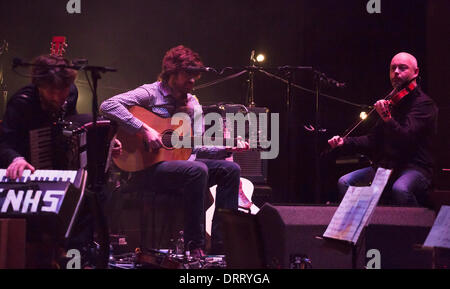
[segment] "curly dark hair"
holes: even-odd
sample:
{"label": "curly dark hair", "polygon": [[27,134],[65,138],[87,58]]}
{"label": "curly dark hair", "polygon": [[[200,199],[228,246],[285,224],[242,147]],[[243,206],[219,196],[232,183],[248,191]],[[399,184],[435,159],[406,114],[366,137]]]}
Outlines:
{"label": "curly dark hair", "polygon": [[179,45],[167,51],[163,59],[162,64],[162,69],[159,78],[162,82],[166,83],[171,75],[180,71],[184,70],[188,67],[200,67],[204,66],[198,54],[189,48],[182,45]]}
{"label": "curly dark hair", "polygon": [[37,57],[33,60],[33,64],[38,65],[32,67],[32,83],[39,87],[46,87],[51,86],[59,89],[63,89],[69,87],[75,80],[77,73],[75,70],[66,68],[58,67],[49,67],[44,65],[71,65],[70,61],[64,58],[58,56],[50,55],[42,55]]}

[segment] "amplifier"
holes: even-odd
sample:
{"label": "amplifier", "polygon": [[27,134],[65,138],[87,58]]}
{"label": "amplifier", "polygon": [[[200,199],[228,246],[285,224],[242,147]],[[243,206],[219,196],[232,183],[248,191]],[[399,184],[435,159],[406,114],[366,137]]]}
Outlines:
{"label": "amplifier", "polygon": [[[248,179],[255,184],[267,184],[267,179],[268,163],[266,159],[261,159],[261,152],[257,151],[244,151],[242,152],[237,152],[233,153],[233,158],[236,163],[240,165],[241,169],[241,176]],[[231,113],[236,114],[241,112],[244,116],[248,113],[254,113],[257,120],[255,124],[245,121],[245,135],[242,135],[247,141],[249,137],[250,125],[257,126],[257,133],[260,130],[258,121],[259,113],[268,113],[269,109],[265,107],[246,107],[240,104],[215,104],[217,105],[203,106],[203,114],[212,113],[217,113],[221,115],[223,120],[223,127],[230,131],[232,135],[226,136],[234,138],[238,136],[238,129],[236,121],[233,128],[227,128],[226,123],[226,114]],[[206,131],[209,127],[205,126]]]}

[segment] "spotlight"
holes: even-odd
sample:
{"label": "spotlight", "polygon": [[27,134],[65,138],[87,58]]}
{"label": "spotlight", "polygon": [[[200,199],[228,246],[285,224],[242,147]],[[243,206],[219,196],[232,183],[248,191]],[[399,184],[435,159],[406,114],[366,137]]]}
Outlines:
{"label": "spotlight", "polygon": [[360,118],[363,120],[365,120],[367,117],[368,116],[366,112],[364,111],[363,110],[360,114]]}
{"label": "spotlight", "polygon": [[257,62],[263,62],[265,60],[265,56],[262,54],[258,54],[256,58]]}

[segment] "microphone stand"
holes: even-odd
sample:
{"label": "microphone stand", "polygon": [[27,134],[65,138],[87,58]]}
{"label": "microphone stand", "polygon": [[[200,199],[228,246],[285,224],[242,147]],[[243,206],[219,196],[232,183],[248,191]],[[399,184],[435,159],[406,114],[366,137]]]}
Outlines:
{"label": "microphone stand", "polygon": [[317,70],[314,70],[315,94],[315,118],[314,141],[315,169],[316,179],[314,189],[314,202],[318,204],[321,202],[321,178],[320,165],[319,134],[323,131],[321,127],[320,120],[320,105],[321,85],[322,83],[340,88],[346,85],[337,81],[327,76],[323,73]]}
{"label": "microphone stand", "polygon": [[287,155],[288,186],[287,191],[290,192],[291,184],[292,174],[290,174],[291,162],[290,156],[291,152],[291,144],[289,141],[291,137],[291,122],[292,100],[292,80],[294,72],[300,70],[308,70],[312,69],[311,67],[301,66],[285,66],[281,67],[278,67],[278,70],[284,73],[286,82],[286,127],[287,131],[286,133]]}
{"label": "microphone stand", "polygon": [[[82,66],[79,68],[87,72],[89,71],[91,76],[92,82],[91,90],[93,95],[92,102],[93,129],[93,147],[97,147],[97,133],[98,107],[98,95],[97,91],[98,85],[98,80],[102,78],[100,73],[112,72],[116,72],[117,70],[113,68],[104,67],[96,66]],[[91,182],[91,188],[95,190],[99,189],[100,185],[98,182],[98,173],[97,171],[98,167],[97,162],[97,158],[96,154],[92,154],[94,160],[91,162],[95,164],[95,168],[92,173]]]}
{"label": "microphone stand", "polygon": [[249,86],[248,91],[248,97],[247,106],[250,107],[255,107],[256,105],[254,101],[254,72],[257,67],[255,65],[257,61],[256,62],[255,55],[255,50],[252,50],[250,58],[250,68],[255,68],[253,69],[248,69],[248,76],[249,74],[248,82]]}
{"label": "microphone stand", "polygon": [[8,43],[5,39],[0,47],[0,119],[2,119],[6,108],[8,90],[4,80],[3,68],[2,63],[2,58],[5,53],[8,52]]}
{"label": "microphone stand", "polygon": [[[102,186],[99,181],[99,171],[98,173],[99,165],[97,162],[97,156],[93,152],[91,162],[93,167],[90,185],[90,188],[93,192],[94,199],[91,203],[91,208],[94,214],[94,218],[98,221],[100,243],[104,245],[99,248],[99,260],[97,260],[97,268],[107,268],[109,259],[110,250],[109,229],[106,218],[104,214],[100,199],[100,193]],[[117,71],[116,69],[97,66],[84,66],[80,68],[90,72],[93,84],[91,88],[93,97],[92,102],[93,128],[92,139],[92,147],[97,149],[97,131],[98,109],[98,95],[97,91],[98,85],[98,80],[102,78],[100,73],[113,72]]]}
{"label": "microphone stand", "polygon": [[[286,93],[286,121],[287,123],[286,128],[287,130],[286,135],[287,153],[287,157],[288,185],[287,192],[291,192],[291,186],[292,174],[290,174],[291,164],[291,157],[290,159],[291,151],[291,142],[289,142],[289,141],[291,137],[291,120],[292,86],[292,71],[288,70],[285,71],[285,76],[287,80]],[[289,193],[289,197],[291,197],[291,193]]]}
{"label": "microphone stand", "polygon": [[319,102],[320,90],[321,78],[318,73],[315,72],[314,78],[315,86],[315,118],[314,141],[314,145],[315,165],[315,169],[316,179],[314,189],[314,203],[319,204],[321,200],[321,179],[320,172],[319,143],[319,139],[320,123],[319,118],[320,120],[320,111]]}
{"label": "microphone stand", "polygon": [[[321,93],[321,83],[324,83],[338,87],[343,87],[345,84],[328,77],[322,72],[315,70],[309,66],[292,66],[286,65],[286,66],[277,67],[279,71],[285,72],[286,78],[282,78],[274,75],[262,69],[258,69],[269,77],[282,81],[287,84],[286,101],[287,123],[287,131],[288,149],[287,153],[290,154],[290,147],[289,143],[290,133],[290,124],[292,105],[292,74],[294,71],[305,70],[309,70],[314,73],[315,89],[314,93],[315,97],[315,117],[314,140],[315,168],[316,180],[314,188],[314,203],[320,203],[321,199],[321,188],[319,148],[319,134],[322,130],[320,126],[320,110],[319,101]],[[290,163],[288,160],[288,172],[289,170]]]}

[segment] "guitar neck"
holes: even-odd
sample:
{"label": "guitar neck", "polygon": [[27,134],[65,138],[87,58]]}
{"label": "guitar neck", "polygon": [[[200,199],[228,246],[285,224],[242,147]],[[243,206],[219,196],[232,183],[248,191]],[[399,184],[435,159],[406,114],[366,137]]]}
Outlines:
{"label": "guitar neck", "polygon": [[[191,136],[190,139],[190,143],[191,147],[206,147],[204,148],[211,147],[237,147],[238,145],[238,141],[245,141],[241,138],[237,138],[215,137],[193,136]],[[255,146],[254,147],[250,149],[254,149],[261,150],[260,142],[259,141],[253,141],[255,142],[250,142],[249,141],[250,147]],[[164,144],[164,139],[163,142]]]}
{"label": "guitar neck", "polygon": [[191,139],[191,145],[196,146],[234,146],[232,147],[237,146],[238,140],[240,139],[236,138],[233,138],[215,137],[193,136],[189,138]]}

